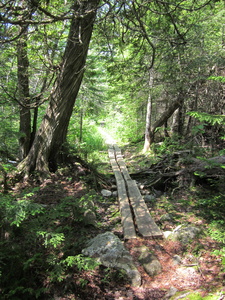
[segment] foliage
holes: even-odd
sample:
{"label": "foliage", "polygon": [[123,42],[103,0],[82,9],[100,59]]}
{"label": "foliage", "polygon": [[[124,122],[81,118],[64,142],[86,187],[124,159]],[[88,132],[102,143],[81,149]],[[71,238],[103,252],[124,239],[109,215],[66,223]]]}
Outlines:
{"label": "foliage", "polygon": [[[80,152],[83,158],[96,163],[105,145],[98,131],[97,124],[100,119],[105,121],[105,126],[119,143],[141,140],[144,134],[147,98],[151,92],[152,108],[151,122],[156,121],[181,93],[182,102],[177,119],[175,115],[168,121],[168,130],[171,138],[165,137],[161,127],[156,131],[162,143],[152,145],[156,155],[167,155],[178,150],[190,149],[191,144],[185,141],[196,141],[201,136],[197,151],[205,159],[204,146],[220,144],[214,137],[224,138],[224,67],[224,1],[210,1],[210,5],[199,6],[198,1],[119,1],[102,3],[97,16],[83,83],[76,102],[67,135],[68,141],[76,153]],[[95,266],[95,262],[82,256],[79,251],[84,240],[90,233],[86,229],[83,214],[86,206],[93,198],[89,195],[77,199],[67,197],[50,204],[48,197],[43,205],[35,195],[39,189],[25,190],[23,194],[16,196],[13,190],[1,195],[0,208],[1,233],[0,238],[0,275],[2,283],[1,292],[9,299],[41,299],[43,295],[50,292],[52,282],[67,284],[69,269],[74,273],[89,269]],[[41,123],[52,88],[60,69],[73,9],[77,5],[69,1],[21,1],[9,1],[2,8],[4,18],[1,19],[2,46],[0,56],[0,73],[1,77],[0,94],[0,148],[2,171],[6,179],[12,169],[8,161],[17,159],[18,150],[20,104],[18,104],[18,74],[16,57],[17,43],[22,29],[20,25],[27,24],[29,35],[27,46],[29,62],[29,86],[32,121],[34,120],[34,108],[38,108],[38,116],[37,125]],[[210,182],[211,188],[220,186],[217,193],[210,191],[196,195],[196,206],[205,217],[213,221],[209,228],[210,235],[222,245],[220,255],[224,255],[224,213],[225,199],[221,181]],[[154,86],[149,90],[149,69],[154,60]],[[161,204],[165,209],[172,210],[176,205],[171,202]],[[74,241],[73,233],[80,229],[80,239]],[[179,122],[180,129],[179,135],[174,128]],[[105,280],[110,281],[111,277],[106,272]],[[81,278],[80,284],[85,286],[87,282]],[[210,124],[210,141],[207,135]],[[219,150],[224,153],[223,143]]]}
{"label": "foliage", "polygon": [[[197,119],[201,122],[206,122],[213,125],[218,124],[225,124],[225,116],[223,115],[214,115],[207,113],[195,111],[191,111],[193,112],[188,112],[188,116],[189,115]],[[201,126],[205,125],[203,124],[201,124]],[[200,128],[203,129],[202,127]]]}
{"label": "foliage", "polygon": [[18,119],[17,115],[13,111],[13,107],[9,106],[5,108],[7,109],[0,110],[0,120],[1,124],[0,139],[0,150],[1,158],[5,161],[7,161],[11,159],[15,160],[17,158],[18,152],[18,144],[17,139],[19,135],[18,134]]}
{"label": "foliage", "polygon": [[92,157],[95,157],[95,153],[97,153],[105,148],[104,141],[100,133],[99,133],[97,124],[93,121],[87,118],[84,122],[82,130],[82,141],[79,141],[80,137],[79,127],[80,125],[75,121],[77,120],[72,121],[68,135],[68,141],[69,141],[71,145],[72,143],[79,154],[80,153],[85,159],[89,158],[91,160]]}
{"label": "foliage", "polygon": [[[196,292],[193,292],[189,293],[185,293],[186,296],[185,299],[190,300],[217,300],[220,295],[218,293],[214,294],[210,294],[206,296],[202,297],[200,293]],[[182,293],[181,296],[182,298]]]}
{"label": "foliage", "polygon": [[66,259],[62,261],[62,264],[66,266],[67,267],[71,267],[75,265],[78,269],[79,271],[86,270],[92,270],[96,268],[99,264],[95,259],[88,257],[83,256],[82,254],[79,254],[75,256],[68,256]]}
{"label": "foliage", "polygon": [[173,153],[175,151],[181,150],[185,149],[185,145],[182,145],[181,140],[180,142],[180,137],[176,135],[175,135],[171,138],[169,137],[164,139],[163,142],[159,143],[154,143],[152,146],[152,150],[158,155],[164,155]]}
{"label": "foliage", "polygon": [[223,76],[211,76],[207,79],[212,80],[218,81],[224,83],[225,81],[225,77]]}
{"label": "foliage", "polygon": [[220,250],[215,250],[212,252],[214,255],[218,255],[221,257],[221,261],[223,266],[224,272],[225,270],[225,223],[223,219],[221,220],[215,220],[212,222],[211,222],[209,227],[208,230],[211,237],[220,244]]}
{"label": "foliage", "polygon": [[[5,298],[3,299],[29,299],[32,297],[36,299],[43,299],[43,295],[50,292],[52,283],[65,281],[68,273],[72,269],[74,273],[83,271],[93,269],[98,265],[95,260],[85,257],[79,253],[81,244],[85,241],[85,236],[81,231],[81,236],[79,240],[73,241],[74,230],[76,231],[77,224],[83,224],[83,233],[85,230],[85,226],[83,214],[92,198],[87,195],[76,200],[72,197],[62,198],[55,206],[47,205],[43,205],[34,201],[40,188],[35,188],[30,191],[26,191],[16,199],[10,194],[7,195],[1,194],[0,211],[1,232],[0,247],[0,265],[1,291]],[[71,252],[70,248],[73,242],[75,249]],[[49,286],[45,286],[44,281],[49,281]]]}
{"label": "foliage", "polygon": [[198,199],[198,205],[202,210],[202,214],[205,210],[206,215],[207,213],[208,218],[219,219],[223,218],[224,214],[225,201],[225,197],[224,193],[220,193],[214,192],[213,194],[212,190],[209,190],[204,193],[200,192]]}

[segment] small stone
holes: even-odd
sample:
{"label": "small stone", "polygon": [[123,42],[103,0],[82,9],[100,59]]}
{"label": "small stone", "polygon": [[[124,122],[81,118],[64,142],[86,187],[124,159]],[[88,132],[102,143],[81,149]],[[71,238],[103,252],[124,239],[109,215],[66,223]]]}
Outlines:
{"label": "small stone", "polygon": [[112,192],[108,190],[105,189],[101,190],[101,192],[102,196],[107,197],[108,197],[112,196]]}
{"label": "small stone", "polygon": [[87,225],[93,225],[95,226],[97,222],[96,214],[90,209],[87,209],[84,213],[84,223]]}
{"label": "small stone", "polygon": [[163,299],[168,299],[174,296],[178,291],[178,289],[176,289],[176,288],[172,286],[166,294]]}
{"label": "small stone", "polygon": [[146,195],[144,196],[144,200],[148,202],[149,200],[149,202],[153,202],[155,200],[155,196],[151,194],[152,195]]}
{"label": "small stone", "polygon": [[145,186],[142,184],[140,184],[138,185],[139,189],[143,190]]}
{"label": "small stone", "polygon": [[182,260],[180,256],[178,255],[174,255],[173,258],[173,263],[176,265],[182,264]]}
{"label": "small stone", "polygon": [[118,196],[118,192],[117,191],[113,191],[112,195],[113,197],[117,197]]}
{"label": "small stone", "polygon": [[141,252],[141,254],[139,258],[139,261],[143,266],[146,272],[149,276],[154,276],[160,273],[162,269],[161,265],[156,256],[152,253],[151,253],[147,247],[144,246],[140,248]]}
{"label": "small stone", "polygon": [[167,231],[163,232],[164,237],[167,239],[172,233],[172,231]]}
{"label": "small stone", "polygon": [[112,185],[111,188],[113,190],[117,190],[117,186],[116,185]]}
{"label": "small stone", "polygon": [[163,195],[163,192],[159,190],[154,190],[155,195],[157,198]]}

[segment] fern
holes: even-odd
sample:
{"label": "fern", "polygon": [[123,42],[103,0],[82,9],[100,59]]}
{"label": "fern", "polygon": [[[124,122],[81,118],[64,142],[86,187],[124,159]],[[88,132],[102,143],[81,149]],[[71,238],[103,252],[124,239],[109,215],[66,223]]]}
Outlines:
{"label": "fern", "polygon": [[225,125],[225,115],[212,115],[204,112],[192,111],[190,112],[187,113],[187,114],[197,119],[201,122],[206,122],[212,125],[216,125],[217,124],[221,125]]}
{"label": "fern", "polygon": [[210,76],[208,79],[210,80],[219,81],[223,83],[225,82],[225,77],[223,76]]}

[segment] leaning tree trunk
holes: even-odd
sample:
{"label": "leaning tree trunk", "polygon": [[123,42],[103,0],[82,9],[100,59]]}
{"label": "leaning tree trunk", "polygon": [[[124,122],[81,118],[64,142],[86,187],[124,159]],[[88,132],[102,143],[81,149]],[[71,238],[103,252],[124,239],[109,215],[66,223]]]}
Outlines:
{"label": "leaning tree trunk", "polygon": [[153,144],[154,140],[154,136],[157,128],[160,127],[166,123],[167,121],[172,115],[181,105],[183,101],[183,93],[181,92],[178,96],[178,97],[175,101],[171,103],[165,111],[160,117],[158,120],[157,119],[153,125],[152,125],[150,134],[151,138],[151,141]]}
{"label": "leaning tree trunk", "polygon": [[57,79],[55,89],[51,96],[48,108],[37,133],[36,134],[33,144],[28,155],[24,161],[20,163],[18,169],[28,175],[34,170],[38,172],[41,179],[45,178],[49,172],[49,163],[55,167],[57,156],[62,145],[65,141],[68,127],[74,104],[82,81],[87,54],[91,37],[98,4],[99,0],[81,1],[74,5],[75,14],[70,26],[70,30],[64,55],[60,74]]}

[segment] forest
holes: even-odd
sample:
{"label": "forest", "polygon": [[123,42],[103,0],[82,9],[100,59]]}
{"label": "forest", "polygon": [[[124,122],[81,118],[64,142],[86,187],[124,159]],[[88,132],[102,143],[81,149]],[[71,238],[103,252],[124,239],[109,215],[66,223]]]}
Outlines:
{"label": "forest", "polygon": [[[225,193],[224,189],[225,171],[225,1],[219,0],[0,0],[0,127],[0,299],[62,299],[123,299],[127,300],[156,299],[225,300]],[[140,236],[133,240],[124,240],[115,180],[109,161],[108,149],[110,142],[120,147],[130,175],[136,182],[152,216],[164,235],[163,239],[147,239]],[[135,288],[132,284],[123,269],[104,266],[93,257],[85,256],[82,251],[89,240],[104,232],[112,232],[121,240],[131,256],[141,276],[141,285]],[[143,267],[140,252],[143,247],[157,258],[161,266],[159,274],[149,275]],[[188,243],[182,238],[168,238],[166,232],[176,232],[181,228],[197,228],[197,236],[188,237]],[[110,191],[108,196],[102,191]]]}

